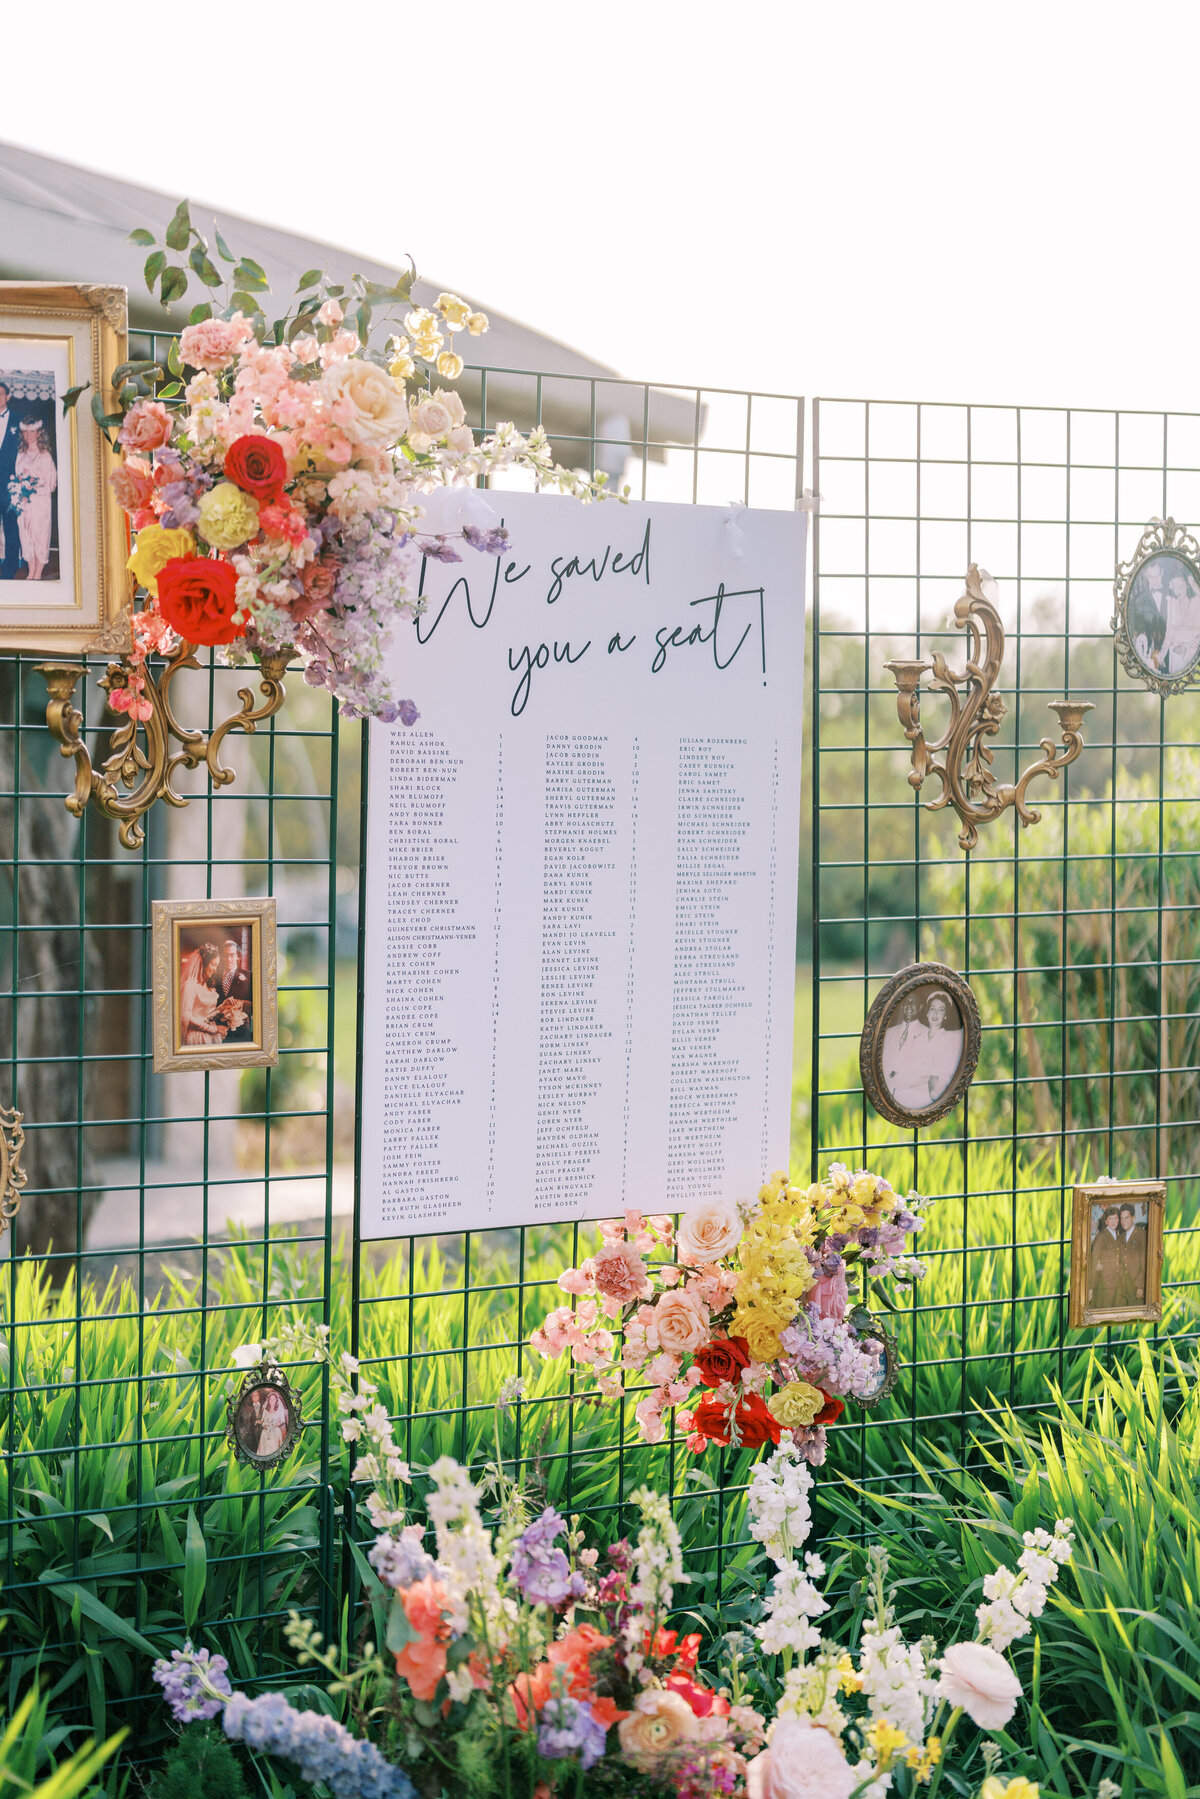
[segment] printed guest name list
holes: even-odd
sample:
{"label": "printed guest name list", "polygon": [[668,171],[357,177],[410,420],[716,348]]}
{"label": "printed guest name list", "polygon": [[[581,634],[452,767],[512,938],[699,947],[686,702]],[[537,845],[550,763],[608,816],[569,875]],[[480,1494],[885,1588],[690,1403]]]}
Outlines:
{"label": "printed guest name list", "polygon": [[[360,1232],[369,1238],[691,1207],[704,1197],[748,1195],[789,1153],[801,726],[805,514],[646,504],[584,506],[559,496],[487,494],[511,541],[498,560],[461,545],[461,563],[425,563],[426,612],[393,648],[394,690],[418,703],[418,724],[370,727]],[[484,497],[448,495],[428,525],[446,530]]]}

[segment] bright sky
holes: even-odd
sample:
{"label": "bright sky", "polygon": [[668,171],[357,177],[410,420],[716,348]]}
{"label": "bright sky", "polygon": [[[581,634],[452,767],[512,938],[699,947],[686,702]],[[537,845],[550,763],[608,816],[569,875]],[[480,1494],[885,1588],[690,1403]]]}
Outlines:
{"label": "bright sky", "polygon": [[46,68],[47,79],[4,80],[0,138],[399,262],[410,252],[421,270],[584,350],[633,378],[871,397],[1200,408],[1195,237],[1200,134],[1193,88],[1200,43],[1200,8],[1013,1],[755,0],[717,6],[710,0],[460,0],[446,7],[209,0],[200,8],[134,9],[121,31],[111,8],[60,0],[50,71],[44,8],[18,8],[4,25],[8,69]]}

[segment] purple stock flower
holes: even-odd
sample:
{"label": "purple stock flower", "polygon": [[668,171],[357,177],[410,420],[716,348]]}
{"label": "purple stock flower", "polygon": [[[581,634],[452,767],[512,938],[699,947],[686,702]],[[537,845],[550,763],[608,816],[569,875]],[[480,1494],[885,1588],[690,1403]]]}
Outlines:
{"label": "purple stock flower", "polygon": [[387,1762],[373,1744],[355,1738],[339,1721],[327,1715],[293,1709],[280,1693],[269,1693],[252,1700],[236,1693],[225,1706],[224,1727],[227,1737],[246,1743],[249,1748],[293,1762],[307,1782],[324,1781],[337,1799],[416,1799],[415,1790],[406,1773]]}
{"label": "purple stock flower", "polygon": [[462,527],[462,539],[471,547],[481,553],[496,556],[508,547],[508,529],[503,526],[488,530],[476,525],[467,524]]}
{"label": "purple stock flower", "polygon": [[511,1563],[512,1575],[524,1598],[531,1603],[542,1603],[556,1607],[583,1595],[586,1583],[581,1575],[572,1572],[565,1553],[555,1545],[555,1539],[565,1527],[564,1519],[548,1506],[539,1519],[527,1527],[514,1546]]}
{"label": "purple stock flower", "polygon": [[405,1526],[399,1537],[386,1532],[379,1536],[368,1554],[368,1560],[385,1584],[397,1590],[405,1589],[422,1580],[438,1575],[438,1563],[422,1547],[422,1527],[418,1525]]}
{"label": "purple stock flower", "polygon": [[548,1759],[559,1759],[579,1755],[583,1770],[587,1771],[604,1757],[608,1729],[593,1715],[590,1705],[567,1696],[548,1699],[541,1712],[537,1746],[540,1754]]}
{"label": "purple stock flower", "polygon": [[195,1651],[189,1639],[181,1650],[174,1651],[169,1659],[159,1659],[154,1665],[151,1676],[163,1689],[164,1698],[179,1723],[212,1718],[222,1711],[233,1690],[227,1676],[228,1661],[220,1655],[212,1656],[205,1647]]}
{"label": "purple stock flower", "polygon": [[462,561],[460,554],[442,537],[420,537],[415,540],[415,548],[428,559],[447,563],[458,563]]}
{"label": "purple stock flower", "polygon": [[199,509],[193,496],[192,485],[188,482],[182,480],[165,484],[160,488],[160,494],[171,514],[173,525],[180,527],[189,527],[199,519]]}

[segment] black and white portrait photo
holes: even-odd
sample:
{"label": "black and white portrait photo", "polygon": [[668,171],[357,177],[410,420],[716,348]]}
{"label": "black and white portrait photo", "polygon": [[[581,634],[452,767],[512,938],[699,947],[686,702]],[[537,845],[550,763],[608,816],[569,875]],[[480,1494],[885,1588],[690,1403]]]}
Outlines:
{"label": "black and white portrait photo", "polygon": [[58,507],[59,478],[56,421],[56,376],[51,370],[0,367],[0,581],[58,582],[61,576]]}
{"label": "black and white portrait photo", "polygon": [[1146,670],[1159,677],[1179,678],[1200,662],[1200,584],[1186,560],[1170,552],[1159,552],[1143,562],[1131,581],[1127,605],[1127,631],[1134,653]]}
{"label": "black and white portrait photo", "polygon": [[878,1113],[894,1122],[911,1125],[931,1122],[952,1109],[971,1081],[979,1055],[980,1029],[977,1006],[966,981],[953,971],[933,962],[905,968],[885,984],[870,1007],[860,1043],[860,1068],[865,1092]]}

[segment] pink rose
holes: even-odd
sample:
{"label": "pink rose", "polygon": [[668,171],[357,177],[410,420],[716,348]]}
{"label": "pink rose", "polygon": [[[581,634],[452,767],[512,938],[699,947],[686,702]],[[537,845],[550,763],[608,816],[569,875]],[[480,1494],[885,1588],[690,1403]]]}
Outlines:
{"label": "pink rose", "polygon": [[209,319],[187,327],[180,333],[179,350],[181,359],[187,366],[215,374],[226,368],[245,345],[254,340],[254,332],[240,311],[229,320]]}
{"label": "pink rose", "polygon": [[139,459],[131,458],[110,472],[108,479],[118,502],[125,511],[132,513],[149,507],[155,492],[155,480],[149,464]]}
{"label": "pink rose", "polygon": [[647,1269],[637,1249],[629,1242],[610,1242],[603,1245],[593,1258],[595,1285],[601,1293],[618,1301],[624,1305],[643,1295],[648,1283]]}
{"label": "pink rose", "polygon": [[844,1269],[839,1269],[835,1274],[819,1278],[806,1297],[807,1304],[816,1306],[819,1317],[840,1322],[845,1316],[849,1298],[847,1277]]}
{"label": "pink rose", "polygon": [[807,1718],[786,1715],[778,1719],[772,1733],[770,1746],[747,1765],[747,1799],[849,1799],[858,1783],[837,1740],[827,1730],[813,1725]]}
{"label": "pink rose", "polygon": [[135,403],[126,414],[118,435],[118,440],[125,448],[145,453],[161,447],[169,441],[172,429],[172,417],[163,402],[144,400]]}
{"label": "pink rose", "polygon": [[709,1313],[701,1300],[685,1288],[663,1295],[654,1309],[654,1321],[659,1344],[664,1351],[676,1354],[693,1353],[709,1340]]}

